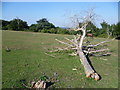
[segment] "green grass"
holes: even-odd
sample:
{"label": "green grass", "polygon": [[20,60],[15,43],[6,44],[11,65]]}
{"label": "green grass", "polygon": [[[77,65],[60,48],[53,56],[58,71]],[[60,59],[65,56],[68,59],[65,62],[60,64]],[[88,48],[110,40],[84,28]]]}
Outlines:
{"label": "green grass", "polygon": [[[67,35],[48,34],[44,33],[24,32],[7,31],[3,31],[2,34],[2,61],[2,87],[5,88],[23,88],[23,86],[21,83],[22,80],[25,80],[27,84],[28,83],[34,79],[38,79],[44,74],[49,77],[52,78],[54,73],[56,72],[58,74],[57,78],[59,81],[53,84],[51,87],[60,88],[117,88],[118,86],[118,46],[118,42],[117,40],[107,43],[112,52],[112,56],[100,57],[90,57],[91,62],[97,72],[101,75],[102,79],[100,81],[96,81],[92,79],[88,78],[85,77],[84,70],[82,65],[79,60],[79,57],[76,57],[68,56],[68,52],[62,52],[50,53],[56,57],[51,57],[51,56],[44,54],[47,52],[57,46],[62,47],[63,45],[54,40],[57,38],[57,39],[64,40],[64,36],[65,37],[71,38],[73,36]],[[99,42],[106,39],[102,38],[94,38],[92,43],[97,42]],[[6,52],[6,46],[10,48],[11,50],[10,52]],[[76,71],[71,70],[74,68],[78,68],[77,69]]]}

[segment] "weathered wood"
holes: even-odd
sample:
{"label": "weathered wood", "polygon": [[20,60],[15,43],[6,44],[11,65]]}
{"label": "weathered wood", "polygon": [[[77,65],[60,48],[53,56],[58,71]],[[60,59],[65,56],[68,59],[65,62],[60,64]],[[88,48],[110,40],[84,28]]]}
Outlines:
{"label": "weathered wood", "polygon": [[44,81],[38,80],[40,81],[34,82],[36,81],[31,82],[31,86],[30,87],[26,85],[23,83],[22,83],[25,87],[30,89],[34,88],[39,89],[46,89],[47,87],[46,82]]}
{"label": "weathered wood", "polygon": [[[70,55],[74,56],[78,55],[80,59],[80,61],[84,67],[84,72],[85,70],[86,77],[90,77],[96,80],[99,80],[100,78],[100,77],[97,73],[92,67],[90,63],[88,61],[86,56],[89,54],[95,53],[102,52],[109,50],[110,49],[106,49],[96,50],[96,48],[93,48],[107,42],[111,41],[109,40],[103,41],[97,44],[93,45],[91,45],[83,46],[83,42],[86,37],[85,38],[86,34],[86,28],[88,24],[93,18],[94,14],[93,15],[91,11],[90,11],[87,16],[83,18],[83,21],[81,26],[77,25],[79,26],[75,29],[73,30],[77,31],[81,31],[82,33],[82,35],[77,35],[73,37],[75,38],[71,40],[67,38],[64,38],[71,43],[71,44],[61,41],[57,39],[56,40],[61,43],[66,45],[70,48],[67,48],[68,51],[69,49],[74,50],[74,53],[68,55]],[[91,34],[89,34],[89,36],[94,36]],[[59,49],[62,50],[67,50],[66,49],[63,49]],[[86,42],[87,44],[91,42]],[[80,23],[78,20],[78,24]],[[108,54],[103,54],[106,55]]]}
{"label": "weathered wood", "polygon": [[45,90],[46,86],[46,82],[44,81],[38,80],[40,81],[35,82],[32,86],[31,88],[44,88]]}
{"label": "weathered wood", "polygon": [[104,43],[112,41],[110,40],[105,40],[107,41],[103,41],[97,44],[93,45],[89,45],[86,47],[93,47],[98,46]]}
{"label": "weathered wood", "polygon": [[94,80],[99,80],[100,78],[98,74],[96,73],[95,72],[91,66],[90,65],[85,55],[82,50],[78,49],[78,51],[80,59],[81,62],[84,67],[84,72],[85,70],[86,77],[90,77],[96,79]]}
{"label": "weathered wood", "polygon": [[86,26],[87,26],[85,22],[85,26],[82,27],[85,27],[80,30],[84,33],[83,34],[81,37],[77,51],[78,55],[79,55],[80,59],[81,62],[84,67],[84,72],[85,70],[86,77],[90,77],[96,80],[99,80],[100,78],[98,74],[96,73],[95,72],[89,63],[87,59],[85,54],[83,52],[82,47],[83,41],[85,37],[86,33]]}
{"label": "weathered wood", "polygon": [[110,49],[106,48],[108,49],[104,49],[92,51],[87,50],[89,51],[83,50],[83,52],[91,54],[92,53],[94,53],[107,51]]}

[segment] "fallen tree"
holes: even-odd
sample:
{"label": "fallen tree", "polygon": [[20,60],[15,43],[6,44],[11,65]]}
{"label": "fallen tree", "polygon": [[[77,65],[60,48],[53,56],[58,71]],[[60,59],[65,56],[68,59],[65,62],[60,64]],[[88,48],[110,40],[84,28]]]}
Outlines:
{"label": "fallen tree", "polygon": [[[78,55],[80,58],[80,60],[83,66],[84,66],[84,70],[86,75],[86,77],[90,77],[96,80],[100,80],[100,76],[92,67],[88,61],[87,57],[88,55],[97,56],[106,56],[111,54],[107,52],[109,51],[108,47],[107,49],[103,48],[105,49],[96,50],[98,49],[95,47],[102,45],[102,44],[110,41],[110,40],[103,41],[98,43],[99,44],[92,45],[84,45],[82,44],[86,43],[89,44],[91,42],[89,40],[89,43],[87,42],[84,42],[84,41],[86,37],[87,32],[86,28],[90,21],[91,22],[93,20],[94,14],[93,15],[92,11],[88,11],[90,12],[82,19],[83,21],[82,20],[82,25],[79,25],[79,23],[81,23],[77,17],[76,19],[78,20],[76,20],[78,25],[77,26],[74,30],[77,31],[79,31],[83,34],[77,34],[75,37],[75,34],[73,39],[65,38],[68,42],[64,42],[60,40],[56,39],[59,43],[65,44],[68,47],[64,48],[59,48],[56,50],[50,52],[53,52],[67,50],[73,50],[73,53],[72,54],[68,54],[74,56]],[[95,55],[96,53],[100,53],[98,52],[104,52],[104,53],[99,55]],[[68,43],[69,42],[71,43]]]}

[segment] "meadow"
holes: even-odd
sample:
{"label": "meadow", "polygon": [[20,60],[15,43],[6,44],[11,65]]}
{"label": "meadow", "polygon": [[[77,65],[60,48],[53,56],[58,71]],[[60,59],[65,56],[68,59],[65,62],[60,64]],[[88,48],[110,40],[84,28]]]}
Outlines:
{"label": "meadow", "polygon": [[[45,33],[25,32],[19,31],[2,31],[2,82],[2,87],[5,88],[23,88],[25,87],[21,84],[26,82],[27,86],[31,80],[36,79],[40,79],[40,77],[44,75],[49,76],[50,80],[54,79],[57,81],[52,85],[49,87],[54,88],[117,88],[118,86],[118,40],[113,40],[112,42],[106,43],[112,54],[113,55],[102,57],[89,57],[90,60],[92,64],[95,69],[101,76],[101,80],[97,81],[94,80],[89,78],[86,78],[85,75],[83,67],[80,61],[79,62],[79,57],[69,56],[69,52],[58,52],[50,53],[49,51],[55,48],[56,47],[63,47],[65,46],[59,43],[54,39],[64,40],[64,37],[72,38],[72,35],[71,35],[49,34]],[[88,38],[93,41],[93,43],[99,42],[105,40],[105,38],[92,38],[94,39]],[[10,49],[10,51],[6,53],[6,47]],[[78,70],[73,70],[73,68],[75,68]]]}

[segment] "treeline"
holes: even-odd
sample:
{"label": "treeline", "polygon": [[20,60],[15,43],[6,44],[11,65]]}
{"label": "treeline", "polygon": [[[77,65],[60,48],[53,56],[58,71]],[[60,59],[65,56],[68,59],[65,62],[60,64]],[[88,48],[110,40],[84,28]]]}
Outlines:
{"label": "treeline", "polygon": [[72,35],[78,33],[72,30],[70,31],[66,29],[58,27],[56,27],[45,18],[39,19],[41,20],[36,21],[37,23],[38,24],[33,24],[29,26],[28,26],[27,22],[17,18],[18,19],[14,19],[10,21],[2,20],[0,20],[1,23],[2,21],[2,30],[7,30],[22,31],[27,31],[38,32],[47,33],[62,34],[68,34]]}
{"label": "treeline", "polygon": [[108,37],[109,34],[111,37],[118,37],[120,34],[120,22],[116,23],[118,24],[113,24],[111,25],[104,21],[101,23],[100,22],[101,28],[97,28],[93,23],[89,23],[87,27],[88,28],[86,29],[91,31],[88,33],[92,33],[94,36],[103,37]]}
{"label": "treeline", "polygon": [[[7,30],[22,31],[27,31],[38,32],[47,33],[62,34],[67,34],[74,35],[78,33],[82,33],[81,32],[77,32],[71,29],[65,29],[58,27],[56,27],[45,18],[39,19],[41,20],[36,21],[37,23],[38,24],[33,24],[29,26],[28,26],[27,22],[22,20],[18,18],[12,20],[11,21],[1,20],[0,21],[1,23],[2,21],[2,30]],[[92,33],[94,35],[92,36],[101,37],[108,37],[106,36],[111,35],[111,37],[118,37],[120,34],[120,22],[116,24],[112,24],[112,25],[109,24],[104,21],[101,23],[100,23],[102,28],[99,28],[95,26],[92,22],[89,23],[87,27],[87,31],[88,33]],[[83,23],[79,23],[80,27],[82,24]]]}

